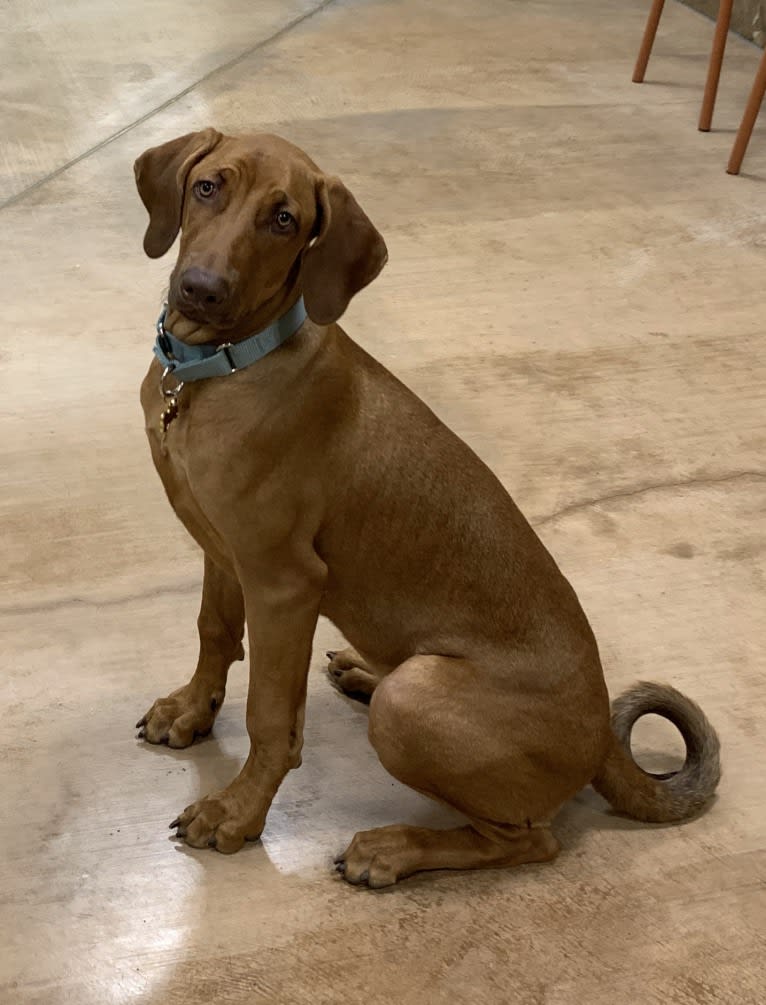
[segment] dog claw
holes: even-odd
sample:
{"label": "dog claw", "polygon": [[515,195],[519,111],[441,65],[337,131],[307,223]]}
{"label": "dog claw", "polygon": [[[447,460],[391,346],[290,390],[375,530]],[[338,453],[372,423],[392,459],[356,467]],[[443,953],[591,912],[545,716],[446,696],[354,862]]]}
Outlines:
{"label": "dog claw", "polygon": [[180,817],[176,817],[173,822],[169,825],[169,829],[173,829],[179,827],[180,825]]}
{"label": "dog claw", "polygon": [[147,720],[147,716],[145,714],[136,724],[135,728],[138,729],[146,725]]}
{"label": "dog claw", "polygon": [[327,651],[326,654],[326,658],[331,661],[336,657],[337,653],[334,651]]}
{"label": "dog claw", "polygon": [[138,739],[143,739],[146,737],[146,733],[144,728],[140,728],[138,733],[137,736]]}
{"label": "dog claw", "polygon": [[346,869],[346,864],[344,860],[336,860],[335,865],[335,870],[341,875],[345,875]]}

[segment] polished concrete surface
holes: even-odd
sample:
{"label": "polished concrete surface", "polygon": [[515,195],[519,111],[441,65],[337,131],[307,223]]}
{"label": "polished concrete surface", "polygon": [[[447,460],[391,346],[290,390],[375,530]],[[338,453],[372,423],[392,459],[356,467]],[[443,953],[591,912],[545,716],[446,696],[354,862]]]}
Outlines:
{"label": "polished concrete surface", "polygon": [[[755,47],[731,38],[713,133],[695,132],[712,29],[710,21],[669,3],[644,87],[629,82],[649,0],[360,0],[269,2],[10,0],[3,40],[0,247],[4,321],[0,350],[3,698],[0,887],[0,1002],[4,1005],[429,1002],[541,1005],[754,1005],[765,1000],[766,670],[766,372],[763,310],[766,129],[756,130],[741,178],[726,176],[724,165],[759,55]],[[229,131],[256,127],[281,132],[346,180],[388,240],[391,263],[348,312],[344,327],[429,402],[497,471],[575,585],[597,632],[612,693],[639,678],[668,680],[698,699],[721,732],[725,778],[708,814],[681,827],[648,827],[612,816],[590,790],[566,808],[556,826],[565,851],[554,864],[511,871],[420,876],[381,894],[350,888],[330,872],[331,859],[357,829],[385,823],[443,821],[444,812],[387,777],[365,738],[365,711],[334,694],[324,676],[322,652],[338,635],[320,623],[313,659],[303,767],[282,785],[261,842],[231,858],[176,846],[166,826],[184,804],[231,779],[247,749],[242,667],[233,668],[228,699],[212,738],[180,753],[136,742],[132,725],[153,699],[187,680],[196,659],[195,622],[202,562],[165,502],[146,447],[137,395],[170,262],[141,256],[145,215],[133,188],[131,162],[146,147],[209,122]],[[635,744],[648,767],[679,751],[674,731],[644,723]]]}

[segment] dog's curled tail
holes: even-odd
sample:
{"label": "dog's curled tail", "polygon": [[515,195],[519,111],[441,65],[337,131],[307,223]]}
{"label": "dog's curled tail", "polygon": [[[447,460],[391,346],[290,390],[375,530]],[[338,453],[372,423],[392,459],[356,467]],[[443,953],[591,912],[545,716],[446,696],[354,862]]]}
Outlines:
{"label": "dog's curled tail", "polygon": [[[720,779],[719,742],[716,732],[697,704],[670,686],[640,681],[612,703],[612,741],[604,763],[592,783],[595,789],[610,802],[615,809],[637,819],[648,822],[665,822],[678,821],[694,815],[713,795]],[[686,763],[676,772],[660,775],[647,774],[633,759],[630,746],[631,731],[638,718],[651,712],[670,720],[682,734],[686,747]]]}

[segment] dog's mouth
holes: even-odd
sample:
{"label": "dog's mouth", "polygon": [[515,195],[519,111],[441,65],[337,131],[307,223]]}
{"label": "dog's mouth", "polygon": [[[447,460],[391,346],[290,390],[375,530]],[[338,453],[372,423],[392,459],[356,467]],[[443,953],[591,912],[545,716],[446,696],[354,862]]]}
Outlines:
{"label": "dog's mouth", "polygon": [[171,310],[177,312],[187,319],[200,325],[216,329],[218,331],[228,331],[236,326],[237,320],[229,305],[215,306],[210,306],[196,302],[171,289],[168,296],[168,305]]}

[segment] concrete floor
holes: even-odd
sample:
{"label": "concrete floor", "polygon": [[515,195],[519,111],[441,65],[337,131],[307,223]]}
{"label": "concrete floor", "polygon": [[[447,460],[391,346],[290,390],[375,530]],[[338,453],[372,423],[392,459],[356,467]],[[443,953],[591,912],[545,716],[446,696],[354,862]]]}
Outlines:
{"label": "concrete floor", "polygon": [[[764,754],[766,603],[766,370],[762,305],[765,253],[766,129],[757,130],[740,179],[723,171],[759,51],[731,38],[713,134],[695,131],[712,29],[708,20],[669,3],[645,87],[629,83],[648,0],[360,0],[264,2],[13,0],[5,7],[0,265],[4,321],[0,352],[3,698],[0,888],[0,1000],[5,1005],[431,1002],[618,1005],[763,1003],[766,949]],[[324,678],[322,652],[338,635],[321,623],[313,662],[303,767],[282,785],[261,842],[230,858],[174,845],[165,828],[180,807],[231,779],[246,751],[244,673],[233,669],[227,705],[211,738],[183,752],[148,747],[134,739],[133,723],[155,697],[186,681],[193,667],[201,559],[166,504],[146,447],[137,396],[169,263],[141,256],[145,214],[133,189],[131,163],[144,148],[209,122],[229,131],[257,127],[282,132],[347,181],[388,240],[391,264],[346,315],[345,328],[423,396],[498,472],[576,587],[597,631],[612,692],[639,678],[667,679],[700,701],[721,732],[725,773],[718,800],[704,817],[679,828],[655,828],[617,818],[588,790],[564,811],[556,827],[565,850],[554,864],[519,870],[417,877],[381,894],[351,889],[330,872],[331,857],[357,829],[395,821],[439,822],[443,812],[388,778],[365,739],[365,711],[338,698]],[[636,746],[648,766],[680,746],[671,730],[643,723]]]}

